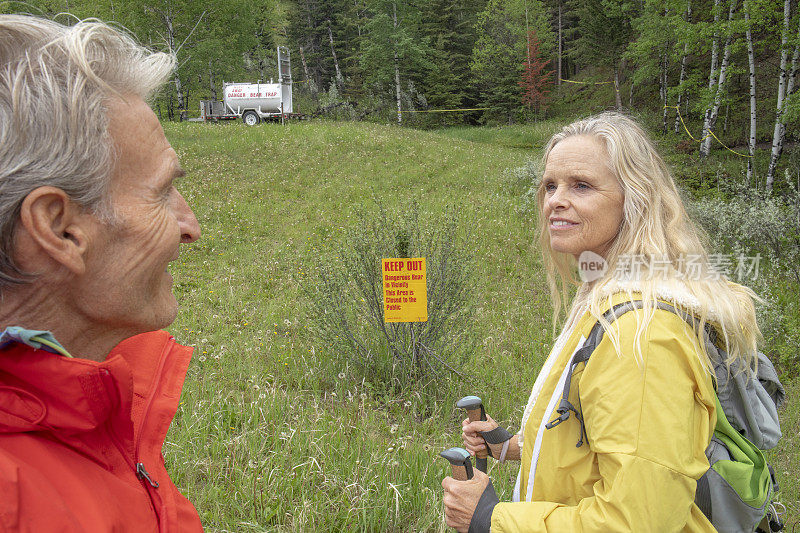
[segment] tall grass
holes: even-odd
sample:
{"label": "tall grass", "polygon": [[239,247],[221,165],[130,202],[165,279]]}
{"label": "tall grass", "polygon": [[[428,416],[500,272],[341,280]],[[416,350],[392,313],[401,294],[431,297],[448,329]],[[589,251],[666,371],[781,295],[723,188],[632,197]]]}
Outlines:
{"label": "tall grass", "polygon": [[[368,124],[315,122],[247,128],[239,124],[165,124],[165,130],[189,174],[178,186],[198,216],[204,235],[198,242],[184,248],[173,270],[181,311],[170,329],[180,342],[196,346],[180,408],[166,441],[165,458],[175,480],[197,507],[207,531],[443,531],[440,482],[450,467],[436,456],[440,450],[459,443],[461,413],[456,412],[454,401],[469,393],[483,397],[491,415],[510,427],[517,427],[533,380],[550,346],[550,307],[529,213],[521,208],[518,179],[506,171],[540,155],[536,148],[558,125],[551,122],[529,127],[473,129],[455,128],[432,133]],[[442,216],[450,205],[460,210],[471,254],[475,258],[473,320],[463,333],[473,350],[462,369],[470,378],[444,380],[432,398],[411,387],[398,395],[372,386],[310,333],[309,304],[298,289],[320,259],[315,248],[317,243],[340,238],[355,218],[354,210],[375,195],[390,209],[402,209],[415,200],[426,217]],[[774,457],[792,513],[799,512],[796,429]],[[492,475],[502,498],[509,499],[516,468],[512,465],[494,465]],[[792,400],[783,417],[797,425],[797,403]]]}

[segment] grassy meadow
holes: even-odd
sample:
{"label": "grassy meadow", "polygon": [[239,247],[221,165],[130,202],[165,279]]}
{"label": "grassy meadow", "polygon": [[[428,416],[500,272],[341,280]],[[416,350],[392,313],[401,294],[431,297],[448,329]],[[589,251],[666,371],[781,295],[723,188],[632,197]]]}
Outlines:
{"label": "grassy meadow", "polygon": [[[521,206],[526,186],[510,171],[539,156],[538,148],[559,125],[553,122],[505,128],[456,128],[438,131],[421,131],[372,124],[313,121],[247,128],[240,124],[164,124],[165,130],[189,175],[177,186],[196,213],[204,234],[198,242],[184,247],[172,270],[182,311],[170,330],[181,343],[196,347],[177,416],[168,435],[164,453],[175,482],[196,506],[208,531],[444,531],[440,482],[450,469],[437,452],[460,443],[460,414],[453,405],[464,394],[478,394],[494,418],[516,430],[531,386],[552,342],[551,311],[530,213]],[[462,335],[470,356],[460,369],[470,377],[426,382],[392,394],[363,378],[346,357],[317,340],[301,284],[312,282],[326,244],[338,241],[355,218],[354,208],[374,206],[377,199],[389,210],[403,209],[417,201],[424,220],[435,221],[451,206],[461,213],[464,238],[474,259],[473,324]],[[798,384],[787,384],[790,403],[782,413],[785,438],[773,456],[792,523],[800,517]],[[502,500],[510,498],[516,465],[493,465],[491,474]]]}

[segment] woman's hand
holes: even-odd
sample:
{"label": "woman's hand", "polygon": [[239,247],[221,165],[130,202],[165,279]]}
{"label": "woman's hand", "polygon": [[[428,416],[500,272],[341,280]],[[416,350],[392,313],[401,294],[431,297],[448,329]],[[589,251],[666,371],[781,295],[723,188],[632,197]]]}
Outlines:
{"label": "woman's hand", "polygon": [[[468,419],[462,420],[462,439],[465,448],[473,456],[486,449],[486,443],[480,433],[490,431],[499,426],[490,416],[487,415],[487,421],[478,421],[472,422]],[[519,460],[520,456],[518,440],[518,435],[514,435],[509,444],[505,459],[508,460]],[[499,459],[504,444],[499,444],[491,444],[491,453],[494,458]]]}
{"label": "woman's hand", "polygon": [[474,474],[472,478],[466,481],[458,481],[449,476],[443,479],[442,484],[444,491],[445,518],[446,524],[460,532],[467,532],[477,505],[490,480],[486,474],[474,468]]}

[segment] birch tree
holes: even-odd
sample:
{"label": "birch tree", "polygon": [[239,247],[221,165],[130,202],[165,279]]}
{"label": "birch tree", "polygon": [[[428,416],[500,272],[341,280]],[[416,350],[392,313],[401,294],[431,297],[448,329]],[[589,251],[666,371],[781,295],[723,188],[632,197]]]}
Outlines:
{"label": "birch tree", "polygon": [[333,33],[331,27],[331,20],[327,19],[327,25],[328,35],[331,52],[332,57],[335,69],[336,77],[335,77],[337,85],[342,85],[344,80],[340,67],[334,44]]}
{"label": "birch tree", "polygon": [[[721,98],[726,76],[730,50],[730,36],[726,37],[724,47],[722,64],[717,72],[718,53],[721,34],[729,31],[729,25],[723,29],[720,24],[720,18],[721,0],[715,0],[714,9],[714,34],[712,46],[712,60],[709,78],[709,93],[714,95],[712,103],[706,107],[700,151],[700,156],[706,156],[710,153],[711,143],[711,134],[715,126]],[[730,22],[733,16],[735,0],[730,0],[728,21]]]}
{"label": "birch tree", "polygon": [[[681,57],[681,66],[677,91],[677,97],[674,127],[674,132],[679,134],[680,118],[680,110],[683,100],[685,91],[684,84],[687,78],[687,61],[689,54],[689,39],[687,34],[683,38],[684,44],[683,53]],[[692,14],[692,0],[687,0],[686,5],[685,26],[691,26]]]}
{"label": "birch tree", "polygon": [[198,27],[207,13],[204,9],[201,13],[192,2],[180,2],[169,0],[161,2],[155,2],[145,6],[145,14],[149,14],[153,23],[153,28],[167,48],[175,54],[178,59],[178,66],[175,70],[173,80],[177,98],[179,119],[183,120],[186,115],[186,100],[184,96],[184,83],[181,77],[182,69],[192,57],[190,51],[196,40],[192,40]]}
{"label": "birch tree", "polygon": [[752,27],[750,13],[750,2],[743,0],[743,8],[745,20],[748,57],[749,74],[750,114],[749,129],[748,150],[747,179],[749,184],[752,180],[755,172],[754,165],[755,150],[757,130],[756,85],[755,62],[755,58],[752,35]]}
{"label": "birch tree", "polygon": [[784,19],[782,28],[781,47],[781,56],[775,121],[774,128],[770,161],[766,179],[766,188],[768,192],[773,188],[774,177],[778,161],[782,153],[785,134],[785,110],[786,99],[792,92],[794,88],[794,79],[797,69],[798,55],[800,51],[800,25],[798,25],[798,39],[794,47],[794,51],[792,55],[791,72],[787,72],[787,66],[790,48],[788,44],[792,31],[791,22],[792,0],[784,0]]}

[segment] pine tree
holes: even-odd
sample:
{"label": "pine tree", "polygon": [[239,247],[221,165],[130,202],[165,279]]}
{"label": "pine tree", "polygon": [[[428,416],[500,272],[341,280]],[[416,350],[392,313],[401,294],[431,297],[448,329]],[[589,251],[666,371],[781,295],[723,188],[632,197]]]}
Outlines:
{"label": "pine tree", "polygon": [[494,121],[499,119],[505,122],[512,122],[521,113],[522,107],[519,92],[519,81],[522,75],[523,61],[526,55],[528,29],[535,29],[539,38],[543,54],[549,54],[553,51],[554,38],[549,22],[549,14],[543,3],[538,0],[490,0],[483,11],[478,15],[477,28],[477,40],[472,56],[471,67],[483,99],[483,103],[492,109],[484,113],[484,121]]}
{"label": "pine tree", "polygon": [[420,33],[420,15],[417,5],[407,0],[368,0],[367,4],[371,14],[362,43],[361,65],[365,79],[374,95],[386,102],[390,97],[395,101],[397,122],[402,124],[404,103],[408,104],[414,98],[410,90],[418,80],[428,72],[432,65],[430,61],[431,51],[427,40]]}
{"label": "pine tree", "polygon": [[[474,107],[480,97],[472,82],[472,76],[469,66],[470,56],[477,37],[475,27],[478,12],[485,6],[485,0],[431,0],[421,6],[421,33],[430,41],[432,67],[427,75],[420,80],[420,88],[431,108],[448,109],[466,107]],[[461,122],[470,115],[464,113],[447,113],[443,114],[428,115],[427,123],[446,124],[453,124]]]}
{"label": "pine tree", "polygon": [[623,55],[630,42],[632,35],[631,21],[637,16],[638,3],[631,0],[575,0],[574,5],[578,21],[577,31],[579,35],[570,54],[584,66],[604,66],[613,70],[616,108],[621,108],[621,98],[619,88],[623,65]]}

